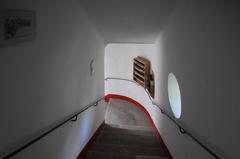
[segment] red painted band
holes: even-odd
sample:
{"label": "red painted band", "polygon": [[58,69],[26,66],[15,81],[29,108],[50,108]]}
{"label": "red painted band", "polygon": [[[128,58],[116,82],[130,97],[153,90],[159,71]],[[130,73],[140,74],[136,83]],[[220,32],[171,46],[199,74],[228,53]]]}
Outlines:
{"label": "red painted band", "polygon": [[107,95],[106,95],[104,99],[105,99],[105,102],[109,102],[111,98],[112,99],[119,99],[127,101],[131,103],[141,109],[145,114],[151,126],[154,133],[159,141],[163,147],[165,152],[169,159],[173,159],[173,158],[164,142],[162,138],[161,137],[161,136],[152,119],[151,116],[144,106],[139,103],[131,98],[130,98],[126,96],[114,94],[109,94]]}

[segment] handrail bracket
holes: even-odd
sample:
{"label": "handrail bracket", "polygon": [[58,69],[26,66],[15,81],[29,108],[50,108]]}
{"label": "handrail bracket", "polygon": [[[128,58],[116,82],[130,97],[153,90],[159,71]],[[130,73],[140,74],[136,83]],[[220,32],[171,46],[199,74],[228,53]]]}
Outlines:
{"label": "handrail bracket", "polygon": [[72,122],[76,122],[78,119],[78,115],[74,116],[71,120]]}

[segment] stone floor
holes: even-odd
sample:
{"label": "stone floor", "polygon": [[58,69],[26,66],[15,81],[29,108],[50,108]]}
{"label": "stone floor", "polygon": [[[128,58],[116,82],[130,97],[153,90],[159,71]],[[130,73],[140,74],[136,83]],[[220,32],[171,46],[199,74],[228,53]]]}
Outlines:
{"label": "stone floor", "polygon": [[113,99],[115,100],[110,100],[110,102],[109,102],[105,118],[106,125],[107,124],[118,126],[122,126],[126,127],[127,126],[150,127],[148,120],[145,115],[144,112],[137,107],[126,101],[117,99]]}

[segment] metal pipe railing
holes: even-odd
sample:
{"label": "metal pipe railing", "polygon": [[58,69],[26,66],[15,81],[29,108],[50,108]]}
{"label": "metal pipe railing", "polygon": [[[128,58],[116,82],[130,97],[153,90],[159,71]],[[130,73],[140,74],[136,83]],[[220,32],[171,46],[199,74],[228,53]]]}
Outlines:
{"label": "metal pipe railing", "polygon": [[84,107],[80,110],[78,112],[74,113],[68,117],[51,128],[47,130],[38,136],[34,138],[18,148],[9,153],[2,158],[3,159],[9,159],[25,149],[32,145],[49,134],[52,132],[65,124],[70,121],[74,122],[77,121],[78,115],[90,108],[90,107],[97,106],[100,101],[104,99],[104,97],[102,97],[96,100],[92,103]]}
{"label": "metal pipe railing", "polygon": [[160,104],[155,103],[153,99],[147,89],[133,80],[121,78],[115,77],[108,77],[104,79],[106,80],[104,81],[111,80],[117,80],[126,81],[137,84],[137,85],[142,87],[144,89],[152,103],[154,105],[160,109],[162,114],[166,115],[173,123],[177,125],[181,134],[185,134],[189,136],[191,138],[196,142],[210,154],[215,158],[217,159],[221,159],[219,155],[217,155],[214,151],[209,148],[202,142],[196,137],[182,126],[182,124],[181,124],[177,121],[168,113],[163,109],[163,106],[158,105]]}

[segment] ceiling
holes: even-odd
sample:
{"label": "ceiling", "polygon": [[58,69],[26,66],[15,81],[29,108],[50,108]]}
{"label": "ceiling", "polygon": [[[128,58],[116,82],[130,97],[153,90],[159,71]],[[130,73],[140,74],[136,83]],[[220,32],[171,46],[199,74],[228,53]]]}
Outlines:
{"label": "ceiling", "polygon": [[157,35],[166,21],[168,17],[176,6],[177,0],[80,0],[83,6],[100,33],[106,43],[153,43],[155,40]]}

